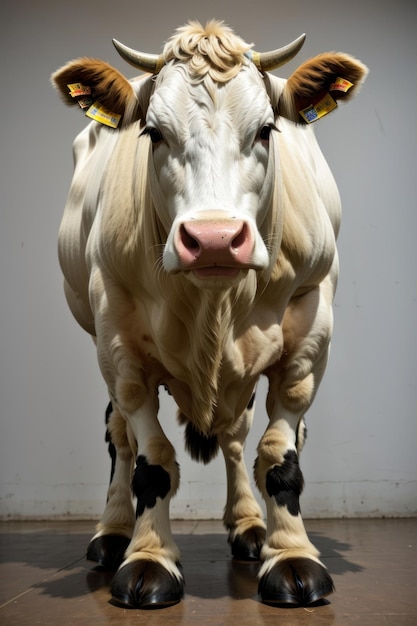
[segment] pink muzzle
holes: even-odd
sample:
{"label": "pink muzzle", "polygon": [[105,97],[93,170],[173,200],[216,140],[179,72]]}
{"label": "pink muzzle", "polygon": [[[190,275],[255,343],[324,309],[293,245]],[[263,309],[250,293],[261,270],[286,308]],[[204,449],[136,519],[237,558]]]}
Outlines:
{"label": "pink muzzle", "polygon": [[194,271],[201,278],[212,276],[218,276],[231,277],[237,274],[239,270],[253,268],[252,258],[254,245],[253,235],[249,226],[245,221],[236,219],[199,219],[183,222],[179,228],[176,239],[176,250],[179,258],[181,269]]}

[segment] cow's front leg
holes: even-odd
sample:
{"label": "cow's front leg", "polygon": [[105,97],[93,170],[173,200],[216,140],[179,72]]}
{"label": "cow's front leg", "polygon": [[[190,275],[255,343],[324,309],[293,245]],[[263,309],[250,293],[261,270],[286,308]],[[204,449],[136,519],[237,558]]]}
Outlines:
{"label": "cow's front leg", "polygon": [[87,550],[87,559],[95,562],[107,569],[117,569],[124,559],[124,555],[132,536],[135,521],[131,490],[131,480],[133,465],[133,452],[136,453],[136,446],[131,447],[127,436],[126,421],[117,409],[110,404],[106,412],[107,432],[106,438],[109,443],[109,450],[112,461],[112,469],[105,510],[97,527],[97,531],[90,543]]}
{"label": "cow's front leg", "polygon": [[179,486],[179,469],[175,459],[174,449],[163,433],[156,416],[158,405],[156,397],[147,396],[138,408],[137,404],[143,397],[143,388],[129,383],[121,383],[117,391],[117,399],[121,405],[123,413],[127,416],[128,424],[137,444],[138,455],[132,481],[133,493],[137,501],[135,525],[132,538],[123,561],[112,582],[112,600],[119,605],[140,608],[151,608],[168,606],[179,602],[183,594],[184,583],[179,563],[179,552],[171,533],[169,517],[169,502]]}
{"label": "cow's front leg", "polygon": [[333,583],[327,571],[320,561],[318,551],[308,539],[300,512],[299,499],[303,486],[303,478],[299,465],[298,456],[295,446],[295,438],[292,442],[279,428],[271,427],[262,438],[258,448],[258,457],[255,464],[255,475],[257,484],[265,499],[267,510],[267,536],[261,555],[264,562],[259,573],[259,592],[264,602],[274,604],[294,604],[306,606],[315,602],[333,592]]}
{"label": "cow's front leg", "polygon": [[290,307],[284,323],[286,355],[268,373],[270,386],[267,402],[267,408],[270,420],[268,427],[258,446],[258,457],[255,464],[255,480],[265,499],[267,510],[267,537],[261,555],[264,562],[260,571],[259,592],[264,602],[277,604],[286,603],[307,606],[330,594],[333,590],[333,583],[326,569],[319,559],[319,553],[307,536],[301,515],[299,500],[303,487],[303,478],[299,464],[299,454],[304,441],[304,414],[312,402],[325,369],[331,332],[331,309],[326,297],[330,292],[324,289],[314,291],[299,299]]}

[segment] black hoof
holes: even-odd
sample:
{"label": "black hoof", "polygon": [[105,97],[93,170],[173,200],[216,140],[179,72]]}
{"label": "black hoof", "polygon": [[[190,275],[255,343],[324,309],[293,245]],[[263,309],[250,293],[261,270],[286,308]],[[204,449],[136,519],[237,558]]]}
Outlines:
{"label": "black hoof", "polygon": [[88,547],[86,556],[87,560],[95,562],[105,569],[113,570],[117,570],[124,559],[124,554],[131,540],[124,536],[114,534],[110,534],[97,537],[91,541]]}
{"label": "black hoof", "polygon": [[232,542],[231,540],[231,549],[233,557],[238,560],[245,561],[260,561],[260,553],[265,540],[265,529],[262,527],[256,527],[251,529],[250,529],[239,535],[238,534]]}
{"label": "black hoof", "polygon": [[306,558],[296,558],[279,561],[275,564],[270,571],[261,578],[258,591],[263,601],[267,604],[291,604],[305,607],[318,601],[334,591],[333,581],[325,568],[316,562]]}
{"label": "black hoof", "polygon": [[160,563],[139,560],[128,563],[120,569],[113,578],[111,591],[113,603],[124,608],[139,608],[146,609],[167,607],[178,603],[183,596],[184,582],[182,578],[179,580],[168,572]]}

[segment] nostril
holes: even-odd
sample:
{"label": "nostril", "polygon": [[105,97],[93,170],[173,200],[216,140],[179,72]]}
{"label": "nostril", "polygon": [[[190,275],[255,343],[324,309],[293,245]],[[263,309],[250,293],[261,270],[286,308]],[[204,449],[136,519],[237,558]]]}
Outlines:
{"label": "nostril", "polygon": [[197,239],[196,239],[189,234],[186,229],[184,225],[183,223],[180,228],[180,236],[181,242],[187,250],[197,251],[200,249],[200,245]]}
{"label": "nostril", "polygon": [[243,223],[241,228],[239,231],[233,239],[231,243],[231,248],[237,250],[243,246],[246,242],[247,238],[247,224]]}

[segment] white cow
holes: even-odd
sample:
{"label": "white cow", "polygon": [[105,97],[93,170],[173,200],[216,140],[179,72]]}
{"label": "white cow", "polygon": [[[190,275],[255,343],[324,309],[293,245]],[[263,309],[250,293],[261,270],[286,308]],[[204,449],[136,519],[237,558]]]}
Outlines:
{"label": "white cow", "polygon": [[[213,21],[204,26],[193,22],[177,30],[160,56],[143,54],[114,42],[122,57],[148,74],[130,82],[107,63],[83,57],[56,71],[52,79],[68,104],[80,104],[94,121],[74,140],[75,171],[59,235],[59,252],[68,303],[79,324],[95,338],[100,368],[111,397],[107,430],[115,463],[106,508],[88,550],[88,559],[117,569],[112,586],[113,601],[124,606],[143,607],[175,604],[184,594],[179,552],[169,528],[169,502],[179,486],[179,471],[174,450],[158,422],[158,387],[166,386],[179,407],[179,420],[186,425],[186,444],[194,458],[208,462],[220,447],[225,457],[228,488],[224,519],[235,558],[261,561],[259,591],[264,602],[309,605],[333,591],[332,581],[305,531],[298,505],[303,482],[298,459],[305,437],[304,414],[311,404],[325,370],[332,331],[332,305],[338,273],[336,244],[340,215],[338,190],[309,124],[358,91],[367,69],[355,59],[343,53],[324,53],[304,63],[287,81],[266,73],[291,59],[301,48],[304,36],[280,50],[259,54],[221,23]],[[266,407],[269,423],[259,443],[254,476],[266,503],[267,523],[251,491],[243,457],[244,443],[252,421],[255,386],[262,373],[270,380]],[[138,504],[133,511],[131,488]]]}

